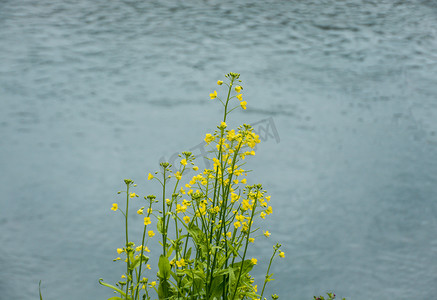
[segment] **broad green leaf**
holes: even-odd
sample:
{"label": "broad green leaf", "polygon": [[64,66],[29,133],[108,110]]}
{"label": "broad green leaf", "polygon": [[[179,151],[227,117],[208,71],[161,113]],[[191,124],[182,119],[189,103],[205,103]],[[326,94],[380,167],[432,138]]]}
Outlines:
{"label": "broad green leaf", "polygon": [[210,289],[210,297],[214,299],[214,297],[220,298],[221,294],[222,295],[224,287],[224,283],[223,281],[224,277],[222,276],[215,276],[213,280]]}
{"label": "broad green leaf", "polygon": [[159,270],[157,275],[160,279],[164,279],[167,280],[170,278],[171,266],[167,257],[161,254],[159,259],[158,266]]}

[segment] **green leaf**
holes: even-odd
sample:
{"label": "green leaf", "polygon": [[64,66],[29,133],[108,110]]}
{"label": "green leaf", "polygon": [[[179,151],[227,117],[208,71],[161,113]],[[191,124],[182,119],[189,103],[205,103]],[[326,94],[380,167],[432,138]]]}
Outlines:
{"label": "green leaf", "polygon": [[213,280],[210,289],[210,296],[213,300],[214,298],[215,297],[220,298],[223,292],[224,287],[224,283],[223,281],[224,277],[222,276],[215,276]]}
{"label": "green leaf", "polygon": [[159,270],[157,275],[160,279],[164,279],[167,280],[170,278],[171,270],[171,266],[167,257],[161,254],[159,259],[158,266]]}
{"label": "green leaf", "polygon": [[158,215],[157,230],[160,234],[163,234],[163,221],[162,217],[159,217]]}
{"label": "green leaf", "polygon": [[130,270],[134,270],[136,268],[140,265],[140,259],[142,263],[147,263],[149,259],[149,257],[143,255],[142,257],[142,261],[140,256],[132,261],[130,266]]}
{"label": "green leaf", "polygon": [[111,298],[106,299],[108,300],[122,300],[125,298],[115,297],[111,297]]}
{"label": "green leaf", "polygon": [[184,258],[187,262],[190,258],[192,249],[191,247],[187,250],[187,253],[186,253]]}
{"label": "green leaf", "polygon": [[207,241],[204,234],[194,223],[190,223],[189,227],[186,227],[188,232],[193,238],[193,240],[198,248],[202,251],[201,252],[200,254],[203,256],[208,254],[207,251]]}

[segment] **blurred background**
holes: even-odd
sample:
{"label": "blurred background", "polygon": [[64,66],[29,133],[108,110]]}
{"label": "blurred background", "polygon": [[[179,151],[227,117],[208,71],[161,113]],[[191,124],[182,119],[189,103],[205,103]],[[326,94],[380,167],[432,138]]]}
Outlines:
{"label": "blurred background", "polygon": [[[353,300],[376,299],[431,299],[437,292],[437,5],[435,1],[354,0],[350,1],[280,1],[276,0],[202,1],[0,0],[0,299],[37,299],[40,279],[44,299],[108,299],[113,293],[98,284],[99,277],[110,283],[116,282],[124,270],[122,264],[112,262],[123,243],[122,216],[109,210],[113,202],[123,203],[123,197],[116,192],[123,189],[123,178],[136,180],[138,195],[159,194],[158,184],[146,181],[146,173],[158,170],[158,161],[171,159],[178,152],[193,149],[201,143],[205,134],[214,130],[223,114],[219,103],[208,98],[215,88],[223,98],[225,89],[215,85],[228,71],[241,73],[244,98],[248,103],[246,112],[239,109],[232,113],[228,126],[255,122],[262,141],[246,168],[252,169],[251,182],[261,182],[271,195],[274,214],[263,224],[272,234],[269,239],[260,239],[250,254],[259,260],[254,274],[260,287],[273,243],[280,242],[287,256],[273,265],[274,280],[268,287],[267,295],[275,292],[283,299],[306,299],[330,291]],[[132,226],[132,239],[139,235],[142,226]],[[150,246],[153,267],[159,253]],[[144,206],[140,200],[133,207]]]}

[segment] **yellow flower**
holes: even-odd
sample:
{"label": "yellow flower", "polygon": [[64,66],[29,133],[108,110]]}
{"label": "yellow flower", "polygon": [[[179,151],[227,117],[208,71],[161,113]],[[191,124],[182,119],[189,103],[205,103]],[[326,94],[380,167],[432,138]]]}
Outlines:
{"label": "yellow flower", "polygon": [[130,193],[130,198],[138,197],[138,195],[134,193]]}
{"label": "yellow flower", "polygon": [[125,251],[121,248],[117,248],[117,253],[120,254]]}
{"label": "yellow flower", "polygon": [[152,287],[156,286],[156,281],[152,281],[150,284],[151,288]]}
{"label": "yellow flower", "polygon": [[196,171],[199,169],[198,166],[193,166],[193,170]]}
{"label": "yellow flower", "polygon": [[252,258],[251,260],[252,264],[256,265],[257,263],[257,259],[256,258]]}
{"label": "yellow flower", "polygon": [[146,268],[150,270],[151,268],[150,264],[148,264],[147,263]]}
{"label": "yellow flower", "polygon": [[137,213],[138,214],[140,215],[143,214],[143,208],[142,208],[138,210]]}
{"label": "yellow flower", "polygon": [[227,125],[226,123],[222,121],[219,127],[220,129],[224,129],[228,126]]}
{"label": "yellow flower", "polygon": [[215,99],[217,96],[217,92],[215,91],[212,93],[210,93],[210,97],[211,99]]}
{"label": "yellow flower", "polygon": [[189,216],[185,216],[184,218],[183,216],[183,221],[184,219],[185,223],[189,223],[190,221],[190,217]]}
{"label": "yellow flower", "polygon": [[266,196],[265,199],[269,202],[271,197],[272,196]]}
{"label": "yellow flower", "polygon": [[268,232],[270,231],[265,231],[263,234],[267,237],[268,237],[272,234]]}
{"label": "yellow flower", "polygon": [[222,85],[223,83],[223,81],[219,80],[217,82],[218,85]]}
{"label": "yellow flower", "polygon": [[144,220],[144,225],[148,225],[152,223],[151,222],[150,217],[145,217]]}
{"label": "yellow flower", "polygon": [[265,219],[266,213],[262,212],[261,211],[260,216],[262,219]]}
{"label": "yellow flower", "polygon": [[270,205],[266,211],[267,215],[272,214],[272,208]]}
{"label": "yellow flower", "polygon": [[239,93],[241,92],[242,87],[240,86],[236,86],[235,89],[236,92]]}
{"label": "yellow flower", "polygon": [[153,209],[152,211],[152,208],[148,208],[147,211],[149,214],[152,213]]}
{"label": "yellow flower", "polygon": [[123,279],[127,277],[124,275],[121,276],[122,280]]}
{"label": "yellow flower", "polygon": [[281,251],[280,251],[279,255],[282,259],[283,258],[285,257],[285,253]]}
{"label": "yellow flower", "polygon": [[242,94],[239,94],[236,96],[239,101],[242,101]]}
{"label": "yellow flower", "polygon": [[232,236],[232,233],[231,232],[227,232],[226,236],[229,238],[233,237]]}
{"label": "yellow flower", "polygon": [[246,110],[247,106],[246,108],[247,102],[245,101],[241,101],[240,104],[243,109]]}
{"label": "yellow flower", "polygon": [[255,239],[253,238],[249,238],[249,242],[254,243]]}
{"label": "yellow flower", "polygon": [[149,252],[150,252],[150,251],[146,245],[144,248],[144,251]]}
{"label": "yellow flower", "polygon": [[187,165],[187,163],[186,159],[182,159],[180,163],[185,166]]}
{"label": "yellow flower", "polygon": [[176,211],[176,213],[185,212],[187,208],[187,206],[183,205],[177,204]]}
{"label": "yellow flower", "polygon": [[248,183],[247,182],[247,179],[245,178],[240,181],[240,182],[244,184]]}
{"label": "yellow flower", "polygon": [[210,134],[206,134],[206,135],[205,139],[204,139],[207,144],[208,144],[213,141],[214,141],[215,137]]}
{"label": "yellow flower", "polygon": [[138,252],[140,252],[143,248],[142,244],[141,246],[136,247],[135,251]]}
{"label": "yellow flower", "polygon": [[232,193],[231,194],[231,202],[233,203],[237,201],[240,197],[238,194]]}
{"label": "yellow flower", "polygon": [[156,234],[152,231],[154,230],[149,230],[148,232],[148,236],[151,237],[152,237]]}
{"label": "yellow flower", "polygon": [[118,204],[117,203],[113,203],[112,206],[111,210],[116,211],[118,208]]}
{"label": "yellow flower", "polygon": [[178,170],[175,174],[175,178],[178,180],[181,180],[181,174]]}
{"label": "yellow flower", "polygon": [[179,267],[183,267],[187,265],[186,264],[184,258],[182,258],[178,261],[176,261],[176,265]]}
{"label": "yellow flower", "polygon": [[237,228],[241,227],[241,223],[237,221],[238,222],[234,222],[234,227]]}
{"label": "yellow flower", "polygon": [[241,222],[243,222],[245,220],[245,216],[241,215],[238,215],[234,218]]}
{"label": "yellow flower", "polygon": [[155,177],[150,173],[148,175],[148,180],[150,180]]}

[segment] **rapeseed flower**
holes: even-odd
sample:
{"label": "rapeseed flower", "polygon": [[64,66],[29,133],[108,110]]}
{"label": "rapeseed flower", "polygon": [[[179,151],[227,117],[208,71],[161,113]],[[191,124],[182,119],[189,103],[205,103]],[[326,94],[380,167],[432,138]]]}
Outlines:
{"label": "rapeseed flower", "polygon": [[156,286],[156,281],[152,281],[150,284],[150,285],[152,288]]}
{"label": "rapeseed flower", "polygon": [[251,260],[252,264],[256,265],[257,263],[257,259],[256,258],[252,258]]}
{"label": "rapeseed flower", "polygon": [[208,144],[213,141],[214,141],[215,137],[214,136],[210,134],[206,134],[206,135],[205,139],[204,139],[207,144]]}
{"label": "rapeseed flower", "polygon": [[193,166],[193,170],[196,171],[199,169],[198,166]]}
{"label": "rapeseed flower", "polygon": [[143,215],[143,209],[145,208],[140,208],[137,212],[137,214],[141,215],[142,213]]}
{"label": "rapeseed flower", "polygon": [[118,207],[118,204],[117,203],[113,203],[111,209],[111,210],[116,211],[117,211]]}
{"label": "rapeseed flower", "polygon": [[183,267],[187,265],[186,264],[184,258],[182,258],[178,261],[176,261],[176,265],[179,267]]}
{"label": "rapeseed flower", "polygon": [[151,237],[153,237],[155,234],[153,230],[149,230],[148,232],[148,236]]}
{"label": "rapeseed flower", "polygon": [[183,220],[186,221],[184,222],[188,224],[190,221],[190,217],[189,216],[185,216],[184,218],[183,216]]}
{"label": "rapeseed flower", "polygon": [[144,220],[144,225],[148,225],[151,224],[151,220],[150,217],[145,217]]}
{"label": "rapeseed flower", "polygon": [[121,248],[117,248],[117,253],[120,254],[125,251]]}
{"label": "rapeseed flower", "polygon": [[185,212],[187,208],[187,206],[183,205],[177,204],[176,211],[176,213]]}
{"label": "rapeseed flower", "polygon": [[241,92],[242,87],[240,86],[236,86],[235,89],[236,92],[239,93]]}
{"label": "rapeseed flower", "polygon": [[178,180],[181,180],[181,174],[178,170],[175,174],[175,178]]}
{"label": "rapeseed flower", "polygon": [[217,91],[212,92],[214,93],[210,93],[210,97],[211,99],[215,99],[217,96]]}
{"label": "rapeseed flower", "polygon": [[180,163],[185,166],[187,165],[187,163],[186,159],[182,159]]}
{"label": "rapeseed flower", "polygon": [[223,83],[223,81],[222,80],[218,80],[217,83],[218,85],[222,85]]}
{"label": "rapeseed flower", "polygon": [[247,102],[245,101],[241,101],[240,104],[243,109],[246,110],[247,106],[246,108]]}
{"label": "rapeseed flower", "polygon": [[268,232],[270,231],[265,231],[263,234],[267,237],[268,237],[272,234]]}
{"label": "rapeseed flower", "polygon": [[130,193],[130,198],[138,197],[139,196],[135,193]]}
{"label": "rapeseed flower", "polygon": [[279,255],[282,259],[283,258],[285,257],[285,253],[281,251],[280,251]]}
{"label": "rapeseed flower", "polygon": [[239,101],[242,101],[242,94],[239,94],[236,96]]}
{"label": "rapeseed flower", "polygon": [[154,178],[154,177],[150,172],[148,175],[148,180],[150,180]]}

